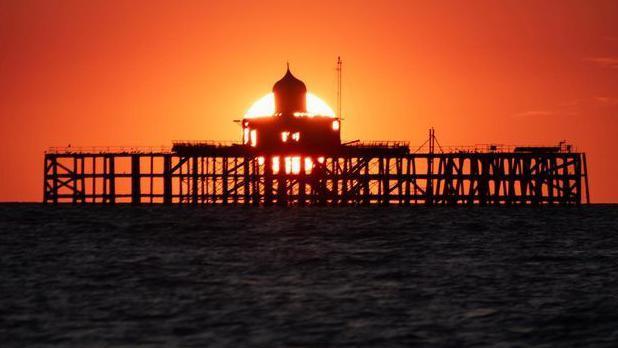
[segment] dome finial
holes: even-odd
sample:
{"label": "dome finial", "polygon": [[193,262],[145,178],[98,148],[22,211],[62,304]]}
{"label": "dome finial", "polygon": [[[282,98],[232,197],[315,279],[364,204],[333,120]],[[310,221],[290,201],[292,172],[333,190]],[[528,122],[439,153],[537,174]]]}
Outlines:
{"label": "dome finial", "polygon": [[292,114],[295,112],[306,112],[306,99],[307,89],[304,83],[295,77],[290,71],[289,60],[286,63],[287,70],[284,76],[273,85],[273,90],[275,101],[275,113]]}

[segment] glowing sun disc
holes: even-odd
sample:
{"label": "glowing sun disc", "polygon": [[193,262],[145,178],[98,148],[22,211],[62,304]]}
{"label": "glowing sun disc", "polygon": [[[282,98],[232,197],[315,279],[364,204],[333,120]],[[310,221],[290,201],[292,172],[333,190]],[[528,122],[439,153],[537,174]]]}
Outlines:
{"label": "glowing sun disc", "polygon": [[[275,111],[274,95],[273,93],[269,93],[255,102],[247,111],[244,116],[244,118],[248,118],[269,117],[273,115]],[[307,114],[310,116],[320,116],[335,117],[334,111],[325,102],[315,95],[309,92],[306,94],[307,110]]]}

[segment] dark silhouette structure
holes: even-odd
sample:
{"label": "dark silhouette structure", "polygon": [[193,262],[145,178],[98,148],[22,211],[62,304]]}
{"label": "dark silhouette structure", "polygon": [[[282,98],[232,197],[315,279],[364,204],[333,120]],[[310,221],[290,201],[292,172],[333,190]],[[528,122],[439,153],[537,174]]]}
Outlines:
{"label": "dark silhouette structure", "polygon": [[307,89],[304,83],[293,76],[289,68],[289,64],[288,63],[287,71],[283,78],[276,82],[273,87],[273,90],[275,102],[275,113],[278,113],[286,115],[292,115],[297,112],[302,113],[307,113],[306,100]]}
{"label": "dark silhouette structure", "polygon": [[409,205],[414,204],[439,205],[479,205],[552,204],[577,205],[582,202],[582,191],[587,204],[589,199],[586,153],[574,152],[571,146],[562,143],[557,146],[524,146],[512,147],[493,145],[470,148],[461,147],[445,151],[437,142],[434,131],[430,130],[426,152],[411,151],[408,142],[359,142],[340,143],[341,118],[307,113],[305,84],[293,76],[288,67],[286,75],[274,85],[275,113],[268,117],[244,118],[241,122],[243,137],[241,143],[228,143],[201,141],[194,142],[186,141],[174,142],[171,149],[143,149],[131,148],[109,149],[51,148],[44,155],[44,203],[148,203],[210,205],[214,204],[253,205]]}
{"label": "dark silhouette structure", "polygon": [[256,153],[261,155],[288,154],[318,155],[332,150],[340,145],[340,120],[332,116],[311,114],[307,113],[306,97],[307,89],[304,83],[292,75],[288,67],[287,71],[283,78],[276,82],[273,87],[275,106],[274,115],[265,115],[266,117],[248,118],[242,119],[243,137],[243,143],[255,149]]}

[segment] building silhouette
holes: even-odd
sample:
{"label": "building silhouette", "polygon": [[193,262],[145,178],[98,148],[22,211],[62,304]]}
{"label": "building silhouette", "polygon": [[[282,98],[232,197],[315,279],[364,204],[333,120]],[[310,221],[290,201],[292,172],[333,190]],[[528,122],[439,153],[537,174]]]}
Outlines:
{"label": "building silhouette", "polygon": [[258,155],[271,155],[275,154],[288,155],[300,154],[307,155],[321,155],[334,151],[341,145],[340,134],[340,120],[332,115],[326,115],[314,114],[307,112],[307,86],[292,74],[288,66],[286,73],[280,80],[275,83],[272,90],[274,95],[275,109],[273,115],[264,115],[264,117],[247,117],[242,120],[243,136],[243,144],[253,148]]}

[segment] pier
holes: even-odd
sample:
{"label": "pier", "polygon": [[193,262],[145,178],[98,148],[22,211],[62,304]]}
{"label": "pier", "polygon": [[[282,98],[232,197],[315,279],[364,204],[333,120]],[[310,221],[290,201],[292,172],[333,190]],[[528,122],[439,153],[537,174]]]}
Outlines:
{"label": "pier", "polygon": [[244,145],[207,142],[177,142],[171,149],[70,149],[49,149],[44,156],[44,202],[50,204],[64,203],[81,204],[152,204],[264,206],[277,205],[287,206],[412,205],[533,205],[547,204],[576,205],[589,202],[588,174],[585,153],[572,152],[570,146],[546,147],[519,147],[501,148],[496,146],[454,149],[450,151],[436,151],[432,143],[428,151],[413,153],[406,142],[354,143],[337,147],[334,151],[317,156],[308,154],[302,156],[289,153],[263,155]]}
{"label": "pier", "polygon": [[341,60],[338,58],[338,114],[334,113],[327,105],[307,92],[307,86],[292,74],[288,65],[285,75],[273,85],[272,93],[262,98],[237,122],[241,128],[241,142],[177,141],[169,148],[50,148],[44,156],[44,203],[103,204],[129,203],[134,204],[156,204],[280,206],[415,205],[528,205],[551,204],[576,205],[590,201],[586,159],[585,153],[577,152],[563,141],[556,146],[508,146],[492,144],[479,146],[443,148],[436,139],[434,128],[430,129],[427,141],[413,151],[406,141],[341,141],[342,118],[340,104]]}

